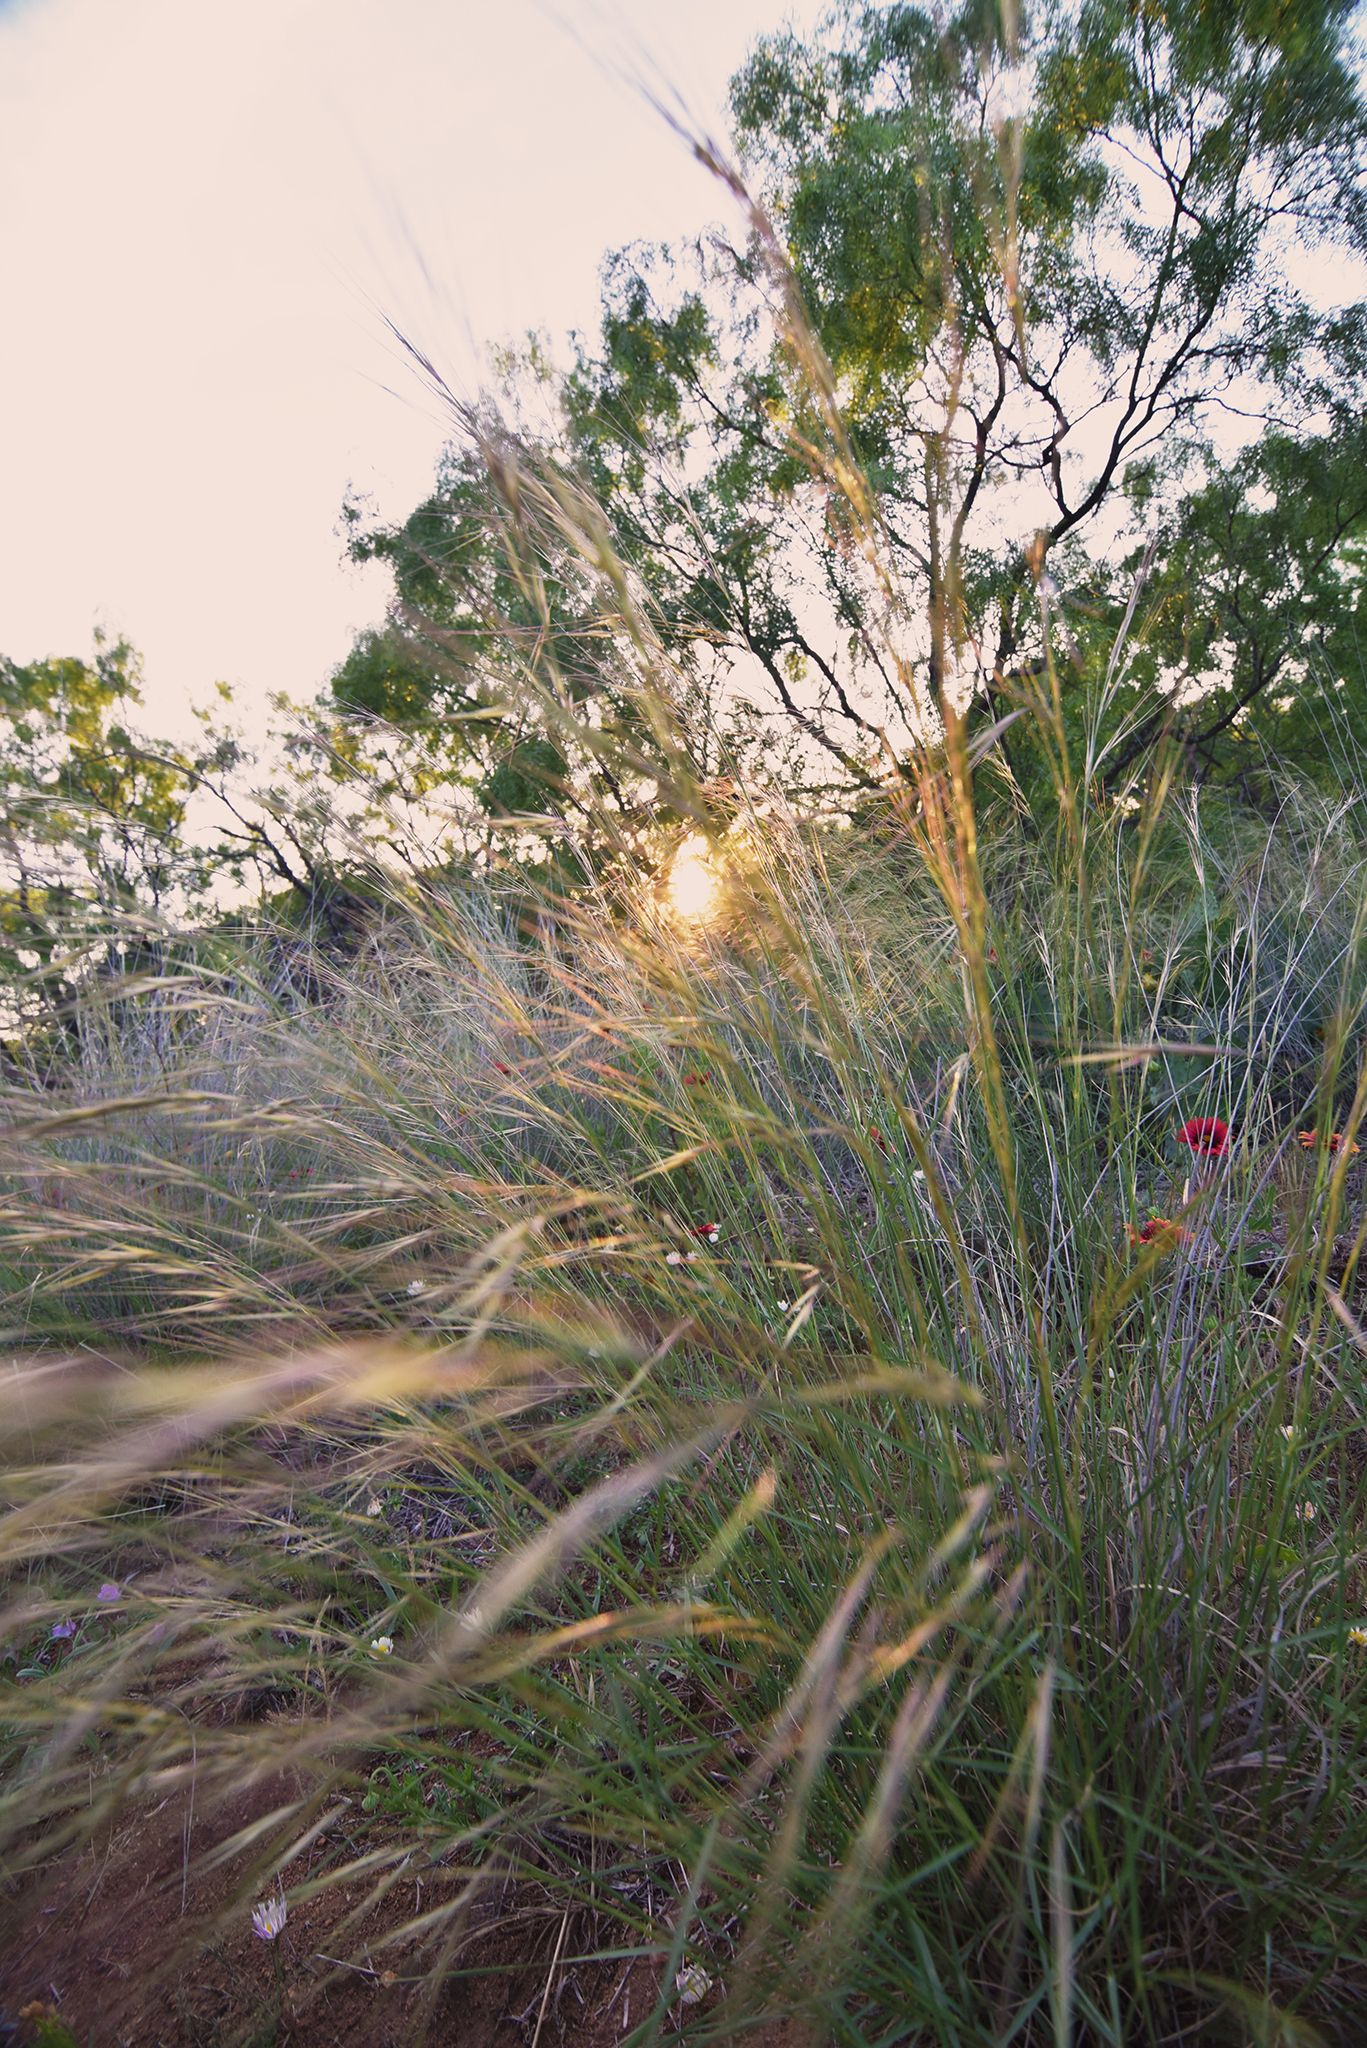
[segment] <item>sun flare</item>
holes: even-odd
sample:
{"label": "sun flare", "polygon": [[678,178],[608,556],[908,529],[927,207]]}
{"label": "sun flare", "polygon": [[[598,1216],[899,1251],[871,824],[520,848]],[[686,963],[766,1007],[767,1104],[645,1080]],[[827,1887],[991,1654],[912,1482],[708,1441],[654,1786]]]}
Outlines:
{"label": "sun flare", "polygon": [[711,861],[708,843],[702,834],[693,834],[683,841],[669,866],[666,884],[666,895],[669,906],[678,918],[689,921],[703,921],[715,913],[720,893],[720,878]]}

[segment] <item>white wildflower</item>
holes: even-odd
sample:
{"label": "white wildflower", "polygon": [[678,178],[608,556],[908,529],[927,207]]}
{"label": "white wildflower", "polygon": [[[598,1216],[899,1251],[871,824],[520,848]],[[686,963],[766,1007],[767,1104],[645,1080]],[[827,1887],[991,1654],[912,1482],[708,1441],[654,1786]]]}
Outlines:
{"label": "white wildflower", "polygon": [[284,1895],[279,1896],[259,1903],[252,1908],[251,1921],[253,1932],[259,1939],[272,1942],[283,1930],[287,1921],[287,1909]]}
{"label": "white wildflower", "polygon": [[676,1989],[680,2002],[687,2006],[700,2004],[712,1988],[713,1980],[698,1963],[689,1963],[676,1974]]}
{"label": "white wildflower", "polygon": [[383,1635],[371,1640],[370,1648],[373,1653],[379,1656],[389,1656],[393,1654],[394,1644],[392,1637]]}

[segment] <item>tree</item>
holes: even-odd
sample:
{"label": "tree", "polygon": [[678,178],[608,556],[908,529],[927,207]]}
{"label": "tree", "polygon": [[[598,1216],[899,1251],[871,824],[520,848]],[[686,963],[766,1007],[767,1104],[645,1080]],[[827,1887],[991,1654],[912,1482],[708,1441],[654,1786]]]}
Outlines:
{"label": "tree", "polygon": [[[599,502],[551,447],[530,448],[487,412],[468,416],[469,440],[445,454],[436,492],[398,527],[368,526],[358,506],[347,508],[353,561],[385,560],[395,580],[386,624],[362,636],[332,678],[330,704],[341,717],[393,735],[406,731],[429,746],[431,786],[457,791],[491,830],[534,815],[564,824],[566,846],[577,828],[613,814],[625,832],[672,816],[670,797],[653,772],[651,704],[670,683],[658,656],[672,625],[661,596],[627,573],[639,554],[619,526],[603,530]],[[723,741],[708,703],[695,697],[674,707],[697,769],[755,747],[744,707],[735,709]]]}
{"label": "tree", "polygon": [[195,901],[207,886],[211,856],[188,842],[183,829],[192,785],[183,763],[146,751],[129,726],[140,700],[137,658],[127,643],[97,638],[94,661],[60,658],[22,665],[0,658],[0,976],[14,1005],[22,988],[39,1007],[69,989],[84,964],[127,942],[130,912],[154,917],[171,903]]}
{"label": "tree", "polygon": [[[1065,549],[1096,541],[1130,472],[1160,446],[1170,481],[1180,479],[1191,441],[1235,407],[1264,419],[1283,411],[1304,360],[1334,327],[1290,288],[1287,246],[1367,248],[1361,169],[1367,115],[1349,59],[1347,6],[1133,5],[1090,0],[1021,24],[972,6],[940,28],[916,7],[868,8],[840,18],[813,49],[786,35],[762,45],[735,85],[739,129],[779,221],[841,391],[851,429],[890,509],[889,533],[924,586],[930,689],[939,698],[966,657],[977,681],[1000,679],[1036,629],[1030,584]],[[1348,367],[1360,394],[1365,354],[1358,334]]]}
{"label": "tree", "polygon": [[1367,423],[1360,415],[1315,438],[1272,431],[1229,463],[1215,466],[1160,534],[1162,563],[1153,584],[1149,645],[1164,683],[1107,765],[1114,783],[1165,729],[1184,741],[1200,773],[1245,773],[1260,753],[1311,770],[1326,760],[1318,739],[1331,691],[1331,721],[1342,727],[1345,713],[1357,737],[1367,742],[1362,654],[1367,616]]}
{"label": "tree", "polygon": [[144,729],[138,658],[126,642],[97,637],[93,661],[67,657],[22,664],[0,660],[0,1029],[63,1015],[91,977],[166,966],[183,932],[229,913],[253,915],[269,900],[278,916],[307,924],[335,942],[349,942],[367,909],[366,883],[372,868],[435,865],[451,854],[453,835],[449,804],[433,819],[422,808],[437,781],[424,740],[361,725],[321,706],[309,713],[278,697],[250,740],[234,721],[231,694],[222,684],[214,708],[196,713],[201,731],[189,746]]}
{"label": "tree", "polygon": [[[808,41],[790,32],[764,39],[733,83],[733,109],[747,173],[773,224],[774,248],[756,219],[739,247],[719,233],[686,250],[636,249],[608,262],[600,335],[579,345],[562,389],[555,450],[587,477],[675,655],[696,679],[723,669],[850,781],[875,781],[910,735],[976,694],[997,704],[1044,655],[1038,579],[1117,611],[1116,574],[1137,511],[1171,517],[1204,470],[1238,476],[1239,446],[1273,430],[1283,451],[1248,459],[1273,464],[1310,428],[1305,363],[1336,350],[1339,382],[1361,405],[1364,346],[1360,317],[1316,307],[1294,283],[1293,254],[1367,251],[1362,170],[1367,113],[1350,54],[1348,2],[1086,0],[1029,14],[972,0],[943,18],[914,5],[844,6]],[[869,578],[857,522],[809,454],[822,440],[808,348],[771,315],[775,247],[788,259],[909,602],[899,622],[904,658],[888,660],[883,593]],[[462,518],[478,517],[481,478],[460,473]],[[452,501],[450,473],[423,516],[441,519]]]}

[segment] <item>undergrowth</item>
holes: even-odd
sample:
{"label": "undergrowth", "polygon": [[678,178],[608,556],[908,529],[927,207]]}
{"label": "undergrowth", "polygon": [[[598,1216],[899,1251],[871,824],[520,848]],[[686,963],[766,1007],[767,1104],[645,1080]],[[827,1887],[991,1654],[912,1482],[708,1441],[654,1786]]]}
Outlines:
{"label": "undergrowth", "polygon": [[[5,1329],[0,1838],[12,1913],[32,1914],[66,1849],[193,1782],[197,1800],[290,1770],[300,1790],[236,1844],[250,1864],[228,1909],[343,1886],[354,1903],[334,1936],[439,1989],[477,1945],[487,1901],[561,1915],[558,1953],[647,1957],[659,1992],[629,2038],[723,2039],[787,2013],[843,2044],[1349,2040],[1367,1988],[1367,1810],[1361,1166],[1366,817],[1297,789],[1269,821],[1156,766],[1117,803],[1069,749],[1047,692],[1023,704],[1053,785],[1028,805],[958,727],[928,742],[858,836],[741,802],[724,830],[687,784],[664,661],[610,564],[600,577],[649,714],[623,760],[709,835],[720,896],[706,919],[680,919],[657,884],[658,854],[601,821],[605,854],[535,906],[526,879],[409,877],[350,954],[254,928],[130,986],[92,980],[73,1029],[9,1080],[0,1243]],[[517,499],[603,560],[593,519],[563,482],[523,475]],[[296,1886],[296,1849],[348,1797],[347,1850]],[[366,1915],[418,1869],[423,1902],[369,1938]],[[553,677],[528,669],[528,701],[569,727]]]}

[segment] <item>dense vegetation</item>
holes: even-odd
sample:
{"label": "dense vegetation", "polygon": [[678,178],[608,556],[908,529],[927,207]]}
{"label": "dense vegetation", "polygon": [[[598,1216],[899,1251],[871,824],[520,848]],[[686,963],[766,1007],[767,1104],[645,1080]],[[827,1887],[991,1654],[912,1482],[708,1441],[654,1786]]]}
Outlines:
{"label": "dense vegetation", "polygon": [[[307,717],[264,743],[208,719],[198,751],[136,732],[132,653],[8,668],[5,1125],[0,1250],[10,1368],[1,1420],[0,1833],[15,1956],[44,1955],[42,1927],[170,1803],[235,1814],[210,1922],[173,1923],[131,2035],[140,2041],[329,2039],[325,1996],[347,1971],[402,2000],[381,2039],[443,2038],[481,1970],[535,1965],[523,2037],[917,2043],[1353,2042],[1367,1991],[1367,1533],[1360,1129],[1367,1106],[1367,813],[1362,786],[1362,313],[1291,290],[1296,250],[1362,250],[1361,105],[1341,8],[1096,6],[1038,19],[853,9],[810,44],[765,42],[736,82],[744,242],[610,264],[602,335],[559,376],[534,352],[496,415],[468,409],[434,498],[397,529],[353,517],[353,548],[393,563],[395,605]],[[234,1959],[236,2002],[212,2023],[174,2001],[217,1945]],[[48,2042],[103,2024],[104,1985],[29,2016]],[[0,1967],[0,2004],[47,1991]]]}

